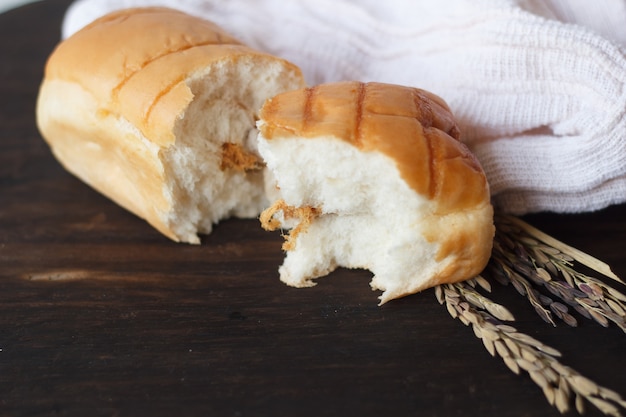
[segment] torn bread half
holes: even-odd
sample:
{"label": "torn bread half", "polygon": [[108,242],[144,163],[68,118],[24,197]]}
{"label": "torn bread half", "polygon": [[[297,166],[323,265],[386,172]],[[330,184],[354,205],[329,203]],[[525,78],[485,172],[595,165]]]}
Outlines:
{"label": "torn bread half", "polygon": [[147,221],[166,236],[177,241],[199,243],[198,233],[209,233],[216,222],[229,216],[256,217],[268,203],[263,190],[263,164],[256,151],[256,120],[258,112],[265,100],[281,92],[303,87],[304,83],[300,70],[285,60],[246,47],[213,23],[167,8],[152,7],[120,10],[100,18],[58,45],[48,60],[37,103],[37,122],[41,133],[57,158],[69,171],[100,192]]}
{"label": "torn bread half", "polygon": [[374,275],[370,287],[381,291],[380,304],[440,284],[466,280],[480,273],[489,260],[494,233],[493,215],[488,184],[479,162],[459,139],[459,130],[447,105],[442,99],[424,90],[380,83],[339,82],[284,93],[267,100],[260,113],[258,149],[275,179],[278,198],[261,216],[262,226],[269,230],[290,229],[283,247],[287,254],[279,270],[281,281],[298,288],[314,285],[313,279],[326,275],[338,267],[369,269]]}

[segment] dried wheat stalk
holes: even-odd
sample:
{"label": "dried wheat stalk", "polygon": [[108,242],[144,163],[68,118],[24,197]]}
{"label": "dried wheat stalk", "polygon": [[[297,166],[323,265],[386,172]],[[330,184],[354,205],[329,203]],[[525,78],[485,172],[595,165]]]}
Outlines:
{"label": "dried wheat stalk", "polygon": [[[500,215],[496,216],[496,234],[491,260],[485,275],[505,285],[511,284],[518,292],[526,297],[540,317],[555,326],[555,317],[572,326],[576,326],[578,322],[570,312],[570,307],[585,318],[592,319],[606,327],[612,322],[626,332],[626,295],[600,280],[574,269],[574,261],[578,262],[607,277],[624,284],[610,269],[606,264],[553,238],[513,216]],[[548,290],[542,294],[541,289]]]}
{"label": "dried wheat stalk", "polygon": [[606,327],[612,322],[626,332],[626,295],[600,280],[581,272],[574,267],[577,262],[606,277],[624,284],[611,270],[608,265],[589,255],[559,241],[513,216],[498,214],[495,220],[497,230],[491,260],[483,275],[462,283],[440,285],[435,290],[438,301],[445,305],[450,315],[471,327],[492,356],[499,356],[510,369],[517,374],[524,370],[542,390],[549,403],[563,413],[569,411],[572,402],[579,413],[583,413],[586,400],[606,415],[621,416],[620,407],[626,408],[626,401],[617,393],[599,385],[559,362],[560,352],[502,322],[515,320],[513,316],[505,307],[494,302],[479,292],[480,288],[490,293],[491,286],[489,278],[504,285],[511,284],[518,292],[526,297],[536,312],[543,320],[556,326],[555,317],[571,326],[577,326],[578,321],[570,312],[570,308],[586,318],[591,319]]}
{"label": "dried wheat stalk", "polygon": [[490,283],[481,276],[463,283],[441,285],[435,288],[437,299],[441,304],[445,304],[451,316],[460,320],[467,326],[471,325],[476,336],[481,339],[485,347],[492,356],[499,356],[514,373],[527,372],[532,380],[542,389],[546,399],[562,413],[569,411],[573,402],[577,411],[582,414],[585,408],[585,401],[592,404],[605,414],[611,416],[621,416],[619,407],[626,408],[626,401],[616,392],[598,385],[571,368],[559,363],[560,352],[530,336],[519,332],[513,327],[501,322],[514,320],[513,316],[505,307],[494,302],[477,291],[477,285],[490,292]]}

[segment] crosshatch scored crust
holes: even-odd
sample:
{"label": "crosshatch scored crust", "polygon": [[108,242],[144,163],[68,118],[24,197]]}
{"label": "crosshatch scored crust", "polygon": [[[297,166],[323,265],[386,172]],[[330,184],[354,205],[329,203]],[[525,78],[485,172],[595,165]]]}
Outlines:
{"label": "crosshatch scored crust", "polygon": [[[261,133],[267,139],[289,136],[309,138],[327,135],[342,139],[365,151],[380,151],[395,160],[403,177],[415,191],[427,197],[438,201],[438,214],[444,215],[450,212],[472,207],[488,198],[489,192],[487,183],[479,164],[475,157],[459,140],[460,134],[447,105],[440,98],[423,90],[408,88],[390,88],[388,84],[347,82],[344,88],[338,88],[334,85],[322,85],[282,94],[269,100],[259,115],[265,123],[260,126]],[[408,143],[405,138],[416,138]]]}

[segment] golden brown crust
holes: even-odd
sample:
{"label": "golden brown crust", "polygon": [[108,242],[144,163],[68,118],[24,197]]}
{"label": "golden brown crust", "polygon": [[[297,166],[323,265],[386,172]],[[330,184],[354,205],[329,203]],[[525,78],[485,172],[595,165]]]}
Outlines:
{"label": "golden brown crust", "polygon": [[433,215],[425,221],[424,236],[429,242],[438,242],[439,248],[435,260],[439,262],[449,257],[455,260],[441,270],[437,276],[433,277],[430,284],[425,287],[447,283],[459,282],[473,277],[481,273],[491,257],[492,245],[495,229],[493,222],[493,209],[490,202],[486,201],[467,213],[459,213],[455,216],[439,216]]}
{"label": "golden brown crust", "polygon": [[111,13],[93,22],[64,42],[60,43],[46,63],[45,80],[64,80],[79,84],[99,101],[103,112],[114,112],[124,114],[125,118],[140,129],[144,135],[160,146],[167,146],[175,141],[171,128],[193,97],[184,80],[195,72],[220,61],[233,62],[242,56],[269,56],[245,46],[213,23],[176,10],[160,7],[126,9]]}
{"label": "golden brown crust", "polygon": [[403,178],[415,191],[437,202],[437,213],[442,214],[471,208],[489,199],[489,190],[483,171],[475,157],[459,140],[459,130],[448,107],[442,99],[424,90],[395,85],[377,83],[339,82],[280,94],[267,102],[259,114],[264,122],[259,129],[266,139],[294,136],[309,138],[324,136],[332,136],[350,143],[364,151],[376,151],[386,154],[394,160]]}
{"label": "golden brown crust", "polygon": [[[160,7],[148,7],[125,9],[110,13],[96,20],[72,36],[70,42],[61,42],[46,66],[46,77],[55,78],[71,78],[76,81],[87,77],[87,86],[93,89],[100,89],[105,94],[113,93],[119,90],[127,80],[151,62],[168,55],[204,45],[240,45],[242,44],[211,22],[197,18],[176,10]],[[100,78],[100,83],[96,84],[91,81],[92,77]],[[150,36],[139,36],[142,32]]]}

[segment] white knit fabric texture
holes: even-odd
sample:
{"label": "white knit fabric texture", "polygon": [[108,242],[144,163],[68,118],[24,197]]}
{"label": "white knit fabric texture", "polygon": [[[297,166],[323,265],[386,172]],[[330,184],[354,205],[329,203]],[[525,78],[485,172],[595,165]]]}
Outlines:
{"label": "white knit fabric texture", "polygon": [[63,36],[67,36],[101,15],[119,8],[153,5],[169,6],[212,20],[250,46],[284,57],[302,68],[309,84],[346,80],[377,81],[420,87],[438,94],[448,102],[460,125],[463,138],[480,160],[487,174],[495,204],[502,210],[516,214],[541,211],[572,212],[590,211],[626,201],[626,0],[414,0],[79,0],[68,10],[63,27]]}

